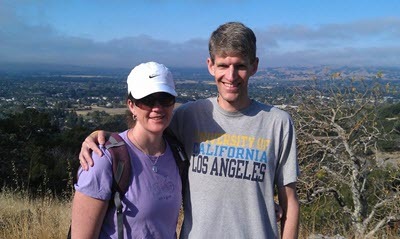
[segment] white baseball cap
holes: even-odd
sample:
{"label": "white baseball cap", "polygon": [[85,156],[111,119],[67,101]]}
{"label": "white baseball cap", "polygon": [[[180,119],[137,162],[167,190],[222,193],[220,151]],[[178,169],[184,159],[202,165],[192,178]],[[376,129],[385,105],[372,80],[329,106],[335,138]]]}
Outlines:
{"label": "white baseball cap", "polygon": [[140,99],[148,95],[158,92],[165,92],[177,97],[174,81],[171,73],[168,68],[161,64],[154,62],[146,62],[148,63],[143,63],[133,68],[127,78],[128,92],[136,99]]}

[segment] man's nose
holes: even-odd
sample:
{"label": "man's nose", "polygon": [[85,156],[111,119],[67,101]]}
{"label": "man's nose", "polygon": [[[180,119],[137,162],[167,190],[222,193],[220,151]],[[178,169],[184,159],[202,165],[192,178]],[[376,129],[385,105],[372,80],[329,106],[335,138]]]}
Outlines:
{"label": "man's nose", "polygon": [[236,80],[235,79],[237,76],[237,69],[233,66],[229,66],[226,71],[225,74],[225,78],[230,81]]}

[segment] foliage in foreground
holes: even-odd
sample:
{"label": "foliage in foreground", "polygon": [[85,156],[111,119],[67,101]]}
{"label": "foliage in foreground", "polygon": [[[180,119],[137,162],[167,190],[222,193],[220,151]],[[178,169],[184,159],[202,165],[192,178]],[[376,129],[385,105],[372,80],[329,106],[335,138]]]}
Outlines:
{"label": "foliage in foreground", "polygon": [[104,129],[120,130],[121,131],[126,128],[125,116],[111,116],[97,112],[92,114],[90,121],[84,122],[70,115],[77,115],[69,113],[66,115],[57,111],[44,112],[34,109],[29,108],[0,119],[0,161],[5,163],[0,164],[0,186],[4,185],[11,188],[26,190],[32,194],[39,193],[49,189],[54,193],[59,195],[71,185],[71,171],[74,176],[79,164],[78,155],[81,144],[86,136],[97,127]]}

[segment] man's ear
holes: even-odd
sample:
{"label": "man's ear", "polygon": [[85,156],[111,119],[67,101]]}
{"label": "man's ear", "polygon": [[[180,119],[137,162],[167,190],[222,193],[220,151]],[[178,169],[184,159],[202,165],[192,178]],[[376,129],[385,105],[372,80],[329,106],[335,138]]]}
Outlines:
{"label": "man's ear", "polygon": [[214,62],[212,61],[210,57],[208,58],[207,59],[207,65],[209,73],[213,76],[215,76],[214,70],[215,70]]}
{"label": "man's ear", "polygon": [[256,58],[252,64],[252,71],[251,75],[254,75],[257,71],[258,69],[259,59],[257,56]]}

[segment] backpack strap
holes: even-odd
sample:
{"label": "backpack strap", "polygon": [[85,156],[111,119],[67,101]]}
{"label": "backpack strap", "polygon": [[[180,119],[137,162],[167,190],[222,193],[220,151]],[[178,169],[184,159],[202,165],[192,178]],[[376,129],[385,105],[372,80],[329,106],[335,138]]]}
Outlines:
{"label": "backpack strap", "polygon": [[106,149],[108,149],[111,155],[112,160],[113,174],[113,186],[112,184],[113,200],[114,205],[116,208],[117,216],[117,220],[118,238],[123,239],[123,210],[121,200],[127,191],[130,183],[131,165],[129,154],[125,142],[118,133],[113,133],[109,138],[105,145]]}
{"label": "backpack strap", "polygon": [[170,146],[175,159],[175,161],[178,167],[182,183],[182,195],[184,199],[184,195],[188,179],[188,172],[190,164],[189,160],[187,158],[186,153],[185,153],[183,144],[181,143],[169,127],[167,127],[164,131],[163,135],[167,142],[168,142]]}

